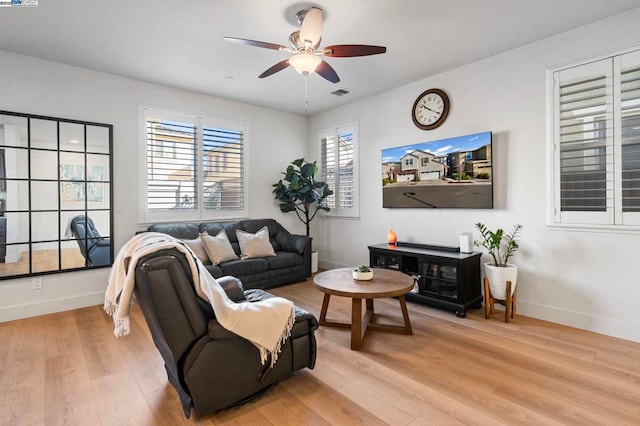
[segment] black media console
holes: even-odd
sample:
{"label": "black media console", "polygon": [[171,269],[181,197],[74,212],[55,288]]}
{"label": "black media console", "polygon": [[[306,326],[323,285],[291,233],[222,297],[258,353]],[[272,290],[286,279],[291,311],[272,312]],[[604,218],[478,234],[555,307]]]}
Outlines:
{"label": "black media console", "polygon": [[480,308],[483,298],[481,292],[480,259],[482,253],[460,253],[458,247],[448,247],[399,242],[395,244],[381,244],[369,246],[370,264],[373,267],[398,270],[415,277],[417,285],[412,292],[406,294],[406,300],[422,303],[454,311],[458,317],[465,318],[468,308]]}

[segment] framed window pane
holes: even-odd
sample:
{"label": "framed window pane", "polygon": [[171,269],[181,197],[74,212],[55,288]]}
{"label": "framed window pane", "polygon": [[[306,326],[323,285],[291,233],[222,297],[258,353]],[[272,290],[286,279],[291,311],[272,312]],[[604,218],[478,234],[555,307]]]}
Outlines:
{"label": "framed window pane", "polygon": [[101,237],[110,237],[110,218],[111,216],[109,210],[103,210],[95,211],[89,210],[87,213],[89,217],[93,220],[95,227]]}
{"label": "framed window pane", "polygon": [[4,169],[5,173],[5,178],[10,179],[28,179],[28,150],[23,148],[2,147],[4,153],[5,165]]}
{"label": "framed window pane", "polygon": [[57,242],[53,243],[47,242],[49,243],[36,243],[32,244],[32,273],[36,273],[60,270],[60,253]]}
{"label": "framed window pane", "polygon": [[41,210],[57,211],[59,207],[57,192],[58,184],[56,181],[31,181],[31,210],[34,211],[43,211]]}
{"label": "framed window pane", "polygon": [[57,180],[58,176],[58,156],[56,151],[31,150],[31,163],[30,165],[31,179],[42,179]]}
{"label": "framed window pane", "polygon": [[0,263],[0,277],[10,277],[29,274],[29,263],[30,257],[28,244],[6,244],[6,253],[5,262]]}
{"label": "framed window pane", "polygon": [[110,138],[109,129],[103,126],[86,125],[87,141],[86,143],[87,147],[87,152],[109,154]]}
{"label": "framed window pane", "polygon": [[85,257],[82,254],[76,241],[63,241],[61,244],[61,265],[62,269],[66,269],[81,268],[87,266]]}
{"label": "framed window pane", "polygon": [[52,212],[31,212],[31,225],[32,229],[31,236],[31,241],[36,242],[55,241],[56,246],[57,248],[57,242],[60,238],[58,222],[58,211]]}
{"label": "framed window pane", "polygon": [[29,120],[30,126],[30,148],[39,148],[51,150],[58,150],[57,125],[57,121],[53,120],[39,119],[34,118]]}
{"label": "framed window pane", "polygon": [[73,123],[62,122],[60,125],[60,150],[85,152],[85,144],[84,125]]}

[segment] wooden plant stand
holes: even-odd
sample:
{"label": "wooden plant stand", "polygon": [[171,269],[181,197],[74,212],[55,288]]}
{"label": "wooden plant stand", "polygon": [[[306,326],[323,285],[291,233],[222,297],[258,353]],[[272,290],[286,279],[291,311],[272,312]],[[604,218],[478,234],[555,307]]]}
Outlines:
{"label": "wooden plant stand", "polygon": [[485,318],[488,319],[495,313],[494,303],[498,303],[505,306],[505,322],[510,322],[510,319],[516,318],[516,306],[517,296],[516,298],[517,288],[512,295],[511,288],[512,284],[510,280],[506,282],[506,300],[497,299],[493,298],[490,291],[489,280],[485,276],[484,281],[485,305]]}

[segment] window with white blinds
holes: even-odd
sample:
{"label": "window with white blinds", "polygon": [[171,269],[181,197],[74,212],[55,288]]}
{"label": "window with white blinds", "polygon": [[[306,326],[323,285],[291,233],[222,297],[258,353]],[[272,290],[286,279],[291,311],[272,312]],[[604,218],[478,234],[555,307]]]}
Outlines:
{"label": "window with white blinds", "polygon": [[333,193],[328,199],[328,205],[331,209],[328,214],[342,216],[357,217],[359,212],[358,205],[358,187],[357,138],[356,123],[320,132],[321,179],[328,184]]}
{"label": "window with white blinds", "polygon": [[640,50],[609,57],[597,61],[553,71],[553,147],[552,183],[553,187],[553,224],[604,227],[608,226],[637,228],[640,223]]}
{"label": "window with white blinds", "polygon": [[621,122],[621,130],[620,128],[622,158],[621,162],[622,176],[622,210],[623,218],[629,213],[640,213],[640,57],[636,63],[622,63],[621,80],[621,104],[620,108]]}
{"label": "window with white blinds", "polygon": [[144,164],[142,170],[146,170],[146,178],[142,189],[144,202],[141,217],[142,222],[154,222],[160,220],[190,220],[246,217],[247,203],[247,193],[245,185],[245,125],[187,116],[179,116],[143,108],[143,132]]}

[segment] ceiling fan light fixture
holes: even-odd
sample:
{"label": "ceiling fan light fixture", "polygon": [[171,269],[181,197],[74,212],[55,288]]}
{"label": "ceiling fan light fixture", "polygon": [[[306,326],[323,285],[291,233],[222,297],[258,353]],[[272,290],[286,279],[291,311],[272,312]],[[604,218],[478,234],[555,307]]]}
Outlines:
{"label": "ceiling fan light fixture", "polygon": [[322,59],[314,54],[302,52],[296,54],[289,59],[289,64],[294,67],[297,72],[305,76],[310,74],[314,72],[318,66],[322,61]]}

